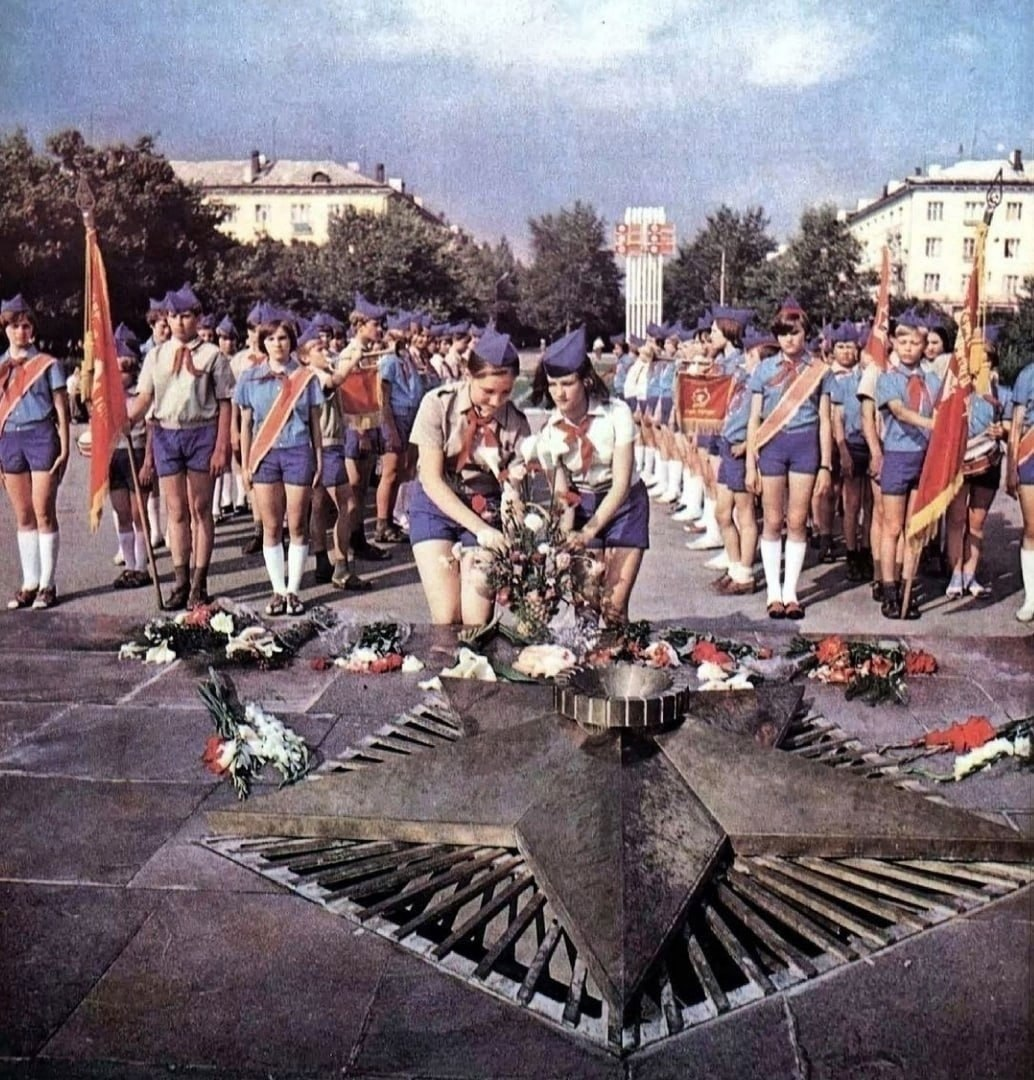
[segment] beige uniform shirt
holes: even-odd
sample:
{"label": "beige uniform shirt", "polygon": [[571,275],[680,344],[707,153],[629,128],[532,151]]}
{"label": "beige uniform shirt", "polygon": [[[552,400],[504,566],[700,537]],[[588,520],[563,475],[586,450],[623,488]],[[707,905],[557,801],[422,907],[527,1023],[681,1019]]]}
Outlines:
{"label": "beige uniform shirt", "polygon": [[197,427],[212,423],[218,415],[220,401],[232,399],[234,383],[228,360],[215,345],[195,339],[186,346],[190,351],[190,365],[182,364],[178,373],[175,369],[176,356],[184,345],[174,338],[152,350],[145,359],[138,383],[139,393],[153,395],[152,419],[163,427],[176,429]]}
{"label": "beige uniform shirt", "polygon": [[[515,458],[520,441],[530,435],[530,425],[525,415],[509,401],[498,411],[489,427],[495,439],[483,437],[474,443],[470,461],[457,469],[457,459],[465,444],[467,429],[471,421],[467,418],[473,409],[468,381],[432,389],[423,398],[416,416],[410,438],[412,445],[442,450],[445,455],[445,478],[461,494],[496,494],[499,490],[499,475]],[[499,445],[490,445],[493,440]]]}

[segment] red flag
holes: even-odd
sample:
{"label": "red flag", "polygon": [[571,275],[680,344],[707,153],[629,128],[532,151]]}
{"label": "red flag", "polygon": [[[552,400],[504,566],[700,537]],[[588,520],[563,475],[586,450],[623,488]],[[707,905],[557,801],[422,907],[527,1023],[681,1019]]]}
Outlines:
{"label": "red flag", "polygon": [[105,267],[97,241],[96,230],[88,227],[86,233],[86,321],[84,347],[84,366],[92,364],[93,374],[90,421],[91,446],[90,467],[90,527],[94,532],[99,527],[108,493],[108,474],[112,457],[126,420],[126,400],[113,332]]}
{"label": "red flag", "polygon": [[[961,487],[963,481],[962,466],[968,435],[968,403],[971,387],[968,377],[965,386],[960,384],[960,349],[956,349],[951,358],[933,413],[934,426],[931,433],[911,515],[906,525],[906,533],[909,540],[920,547],[934,538],[939,521]],[[961,363],[966,363],[963,354]]]}
{"label": "red flag", "polygon": [[863,357],[867,357],[883,371],[887,370],[890,351],[889,331],[890,252],[888,246],[883,246],[882,253],[881,273],[874,321],[867,344],[863,352]]}

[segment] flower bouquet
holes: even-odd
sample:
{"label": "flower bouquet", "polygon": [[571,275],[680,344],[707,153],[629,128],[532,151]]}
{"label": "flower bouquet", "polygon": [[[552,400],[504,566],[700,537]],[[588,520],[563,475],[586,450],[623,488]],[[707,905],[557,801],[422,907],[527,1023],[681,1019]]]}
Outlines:
{"label": "flower bouquet", "polygon": [[241,801],[249,796],[253,781],[266,765],[271,765],[282,775],[281,787],[299,780],[310,768],[310,751],[304,740],[272,714],[268,714],[256,703],[241,704],[232,680],[210,668],[208,680],[199,685],[199,692],[213,718],[217,734],[207,740],[202,760],[206,768],[217,775],[228,777]]}
{"label": "flower bouquet", "polygon": [[420,671],[424,665],[415,657],[404,655],[403,645],[410,632],[410,626],[392,621],[377,621],[363,625],[348,651],[333,660],[334,665],[352,673],[367,674],[381,674],[395,670]]}
{"label": "flower bouquet", "polygon": [[857,698],[870,705],[886,702],[908,703],[906,675],[931,674],[937,670],[936,660],[931,654],[916,650],[908,650],[899,642],[849,642],[838,635],[830,635],[818,642],[796,637],[790,644],[789,655],[806,658],[810,677],[829,684],[844,685],[847,700]]}
{"label": "flower bouquet", "polygon": [[[536,467],[515,466],[501,477],[503,490],[499,525],[505,541],[502,551],[484,551],[481,558],[488,587],[498,602],[513,613],[517,638],[527,644],[549,641],[549,624],[559,613],[563,603],[576,608],[593,607],[602,566],[588,554],[569,550],[564,520],[566,507],[578,498],[574,493],[542,503],[529,501],[528,482]],[[471,506],[478,513],[478,495]]]}
{"label": "flower bouquet", "polygon": [[248,609],[221,599],[172,616],[150,620],[136,639],[120,646],[119,659],[141,659],[144,663],[167,664],[181,657],[204,655],[213,666],[241,665],[270,669],[286,666],[305,642],[334,625],[337,617],[328,608],[314,607],[304,619],[277,633],[267,628],[255,614]]}

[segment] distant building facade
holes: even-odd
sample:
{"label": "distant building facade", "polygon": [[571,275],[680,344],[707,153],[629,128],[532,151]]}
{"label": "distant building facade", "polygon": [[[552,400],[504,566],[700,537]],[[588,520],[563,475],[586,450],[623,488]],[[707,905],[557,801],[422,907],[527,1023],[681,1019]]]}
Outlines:
{"label": "distant building facade", "polygon": [[986,276],[981,288],[990,308],[1015,308],[1025,278],[1034,275],[1034,169],[1026,170],[1020,150],[1014,150],[1008,160],[962,161],[947,167],[934,165],[902,180],[891,180],[878,198],[859,200],[857,208],[842,215],[864,250],[864,265],[878,271],[884,244],[890,247],[893,272],[892,288],[897,294],[935,303],[954,311],[962,306],[972,267],[977,223],[983,218],[987,190],[1001,168],[1003,196],[991,222],[986,249]]}
{"label": "distant building facade", "polygon": [[443,219],[424,208],[422,200],[406,192],[403,180],[385,177],[383,165],[377,165],[373,179],[360,172],[358,163],[341,164],[329,161],[302,161],[268,160],[256,150],[246,161],[169,161],[177,177],[183,182],[200,186],[205,202],[226,210],[222,230],[244,244],[268,238],[288,243],[295,241],[323,244],[327,241],[329,221],[350,206],[358,212],[384,213],[393,204],[407,205],[433,224],[445,225]]}

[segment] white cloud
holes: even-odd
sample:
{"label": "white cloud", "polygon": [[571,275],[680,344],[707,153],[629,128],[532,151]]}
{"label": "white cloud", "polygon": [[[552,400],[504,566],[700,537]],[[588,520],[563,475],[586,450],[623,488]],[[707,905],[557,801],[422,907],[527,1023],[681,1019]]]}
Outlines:
{"label": "white cloud", "polygon": [[443,61],[442,78],[449,79],[448,61],[462,62],[499,79],[510,79],[531,87],[554,86],[580,104],[607,109],[626,108],[631,101],[652,107],[737,94],[745,88],[806,87],[838,80],[873,44],[871,37],[851,22],[843,7],[809,0],[769,0],[736,6],[694,0],[486,0],[328,0],[352,53],[370,53],[379,60],[433,58]]}

